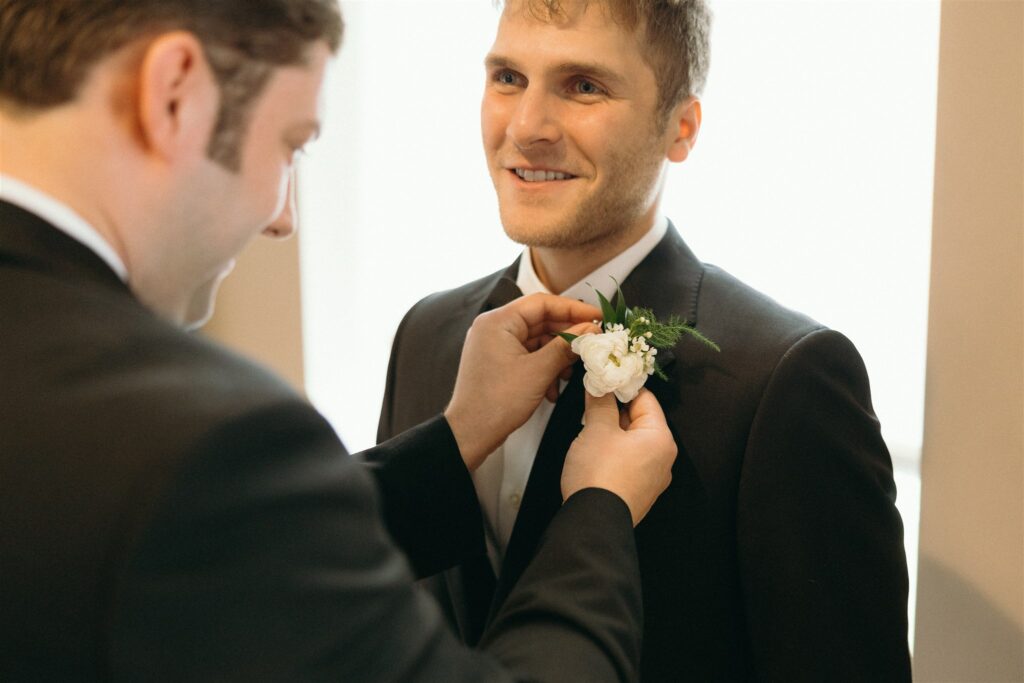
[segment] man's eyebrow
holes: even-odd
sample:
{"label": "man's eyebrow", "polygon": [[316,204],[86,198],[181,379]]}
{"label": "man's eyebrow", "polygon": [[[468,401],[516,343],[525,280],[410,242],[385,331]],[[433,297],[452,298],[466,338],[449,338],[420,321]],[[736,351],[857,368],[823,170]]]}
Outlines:
{"label": "man's eyebrow", "polygon": [[508,68],[514,70],[516,70],[515,64],[509,59],[500,55],[488,54],[485,58],[484,63],[485,67],[490,69],[501,68]]}
{"label": "man's eyebrow", "polygon": [[[563,75],[579,75],[591,77],[602,82],[614,85],[621,85],[625,83],[625,79],[612,69],[597,63],[574,61],[567,61],[557,65],[551,70],[555,73]],[[490,54],[485,59],[485,66],[490,69],[507,68],[513,70],[519,70],[513,61],[504,56]]]}

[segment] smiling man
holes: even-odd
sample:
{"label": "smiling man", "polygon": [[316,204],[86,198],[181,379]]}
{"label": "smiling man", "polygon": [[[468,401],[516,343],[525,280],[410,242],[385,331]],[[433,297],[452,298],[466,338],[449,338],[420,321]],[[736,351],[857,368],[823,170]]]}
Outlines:
{"label": "smiling man", "polygon": [[[679,315],[721,346],[718,354],[689,338],[657,357],[670,378],[647,383],[664,407],[680,451],[671,485],[636,531],[644,594],[642,679],[651,683],[681,680],[875,681],[908,680],[907,573],[889,455],[879,433],[863,362],[847,338],[745,286],[722,269],[700,262],[658,208],[669,163],[687,160],[701,127],[700,93],[708,70],[709,13],[702,0],[511,0],[503,8],[493,46],[485,61],[486,80],[481,111],[483,142],[505,232],[527,248],[511,267],[454,290],[429,296],[411,309],[396,333],[378,437],[386,439],[444,406],[450,395],[466,329],[477,314],[520,293],[549,292],[596,303],[595,287],[611,298],[618,280],[629,304],[652,308],[659,318]],[[501,608],[539,546],[560,502],[557,484],[567,450],[578,434],[584,403],[579,365],[554,403],[544,403],[473,475],[487,523],[488,551],[428,580],[460,638],[474,644]],[[419,358],[422,338],[433,339],[436,362],[424,365]]]}
{"label": "smiling man", "polygon": [[[640,587],[633,529],[667,485],[676,448],[658,403],[649,393],[638,398],[623,429],[613,400],[589,402],[589,426],[573,450],[560,485],[565,498],[548,539],[486,636],[485,653],[470,651],[447,633],[438,606],[414,586],[411,567],[437,572],[484,548],[481,515],[469,474],[507,435],[526,421],[572,356],[561,339],[540,343],[571,324],[588,326],[595,308],[551,295],[524,298],[478,318],[469,336],[454,398],[444,410],[370,455],[389,463],[371,474],[351,457],[318,411],[268,372],[185,330],[207,318],[218,283],[242,248],[259,233],[282,238],[294,231],[288,190],[297,151],[317,135],[325,66],[341,42],[342,23],[336,0],[3,0],[0,4],[0,582],[0,681],[390,681],[633,680],[639,655]],[[432,542],[438,526],[446,531],[446,543]]]}

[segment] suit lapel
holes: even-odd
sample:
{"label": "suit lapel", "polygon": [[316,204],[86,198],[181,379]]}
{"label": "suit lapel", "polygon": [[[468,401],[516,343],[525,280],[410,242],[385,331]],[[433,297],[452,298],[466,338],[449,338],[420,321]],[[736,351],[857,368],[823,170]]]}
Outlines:
{"label": "suit lapel", "polygon": [[[683,241],[670,221],[666,233],[660,242],[623,282],[621,288],[628,304],[652,309],[659,319],[666,320],[674,314],[692,325],[698,324],[697,302],[704,269],[703,265]],[[675,360],[677,349],[659,350],[658,362],[663,369],[669,367]],[[691,340],[685,335],[679,346]]]}

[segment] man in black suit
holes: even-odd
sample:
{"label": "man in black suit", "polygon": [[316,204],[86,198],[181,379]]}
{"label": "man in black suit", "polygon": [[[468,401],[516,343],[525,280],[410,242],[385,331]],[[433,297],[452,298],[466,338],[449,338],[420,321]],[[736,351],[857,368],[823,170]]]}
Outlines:
{"label": "man in black suit", "polygon": [[[281,237],[292,231],[287,194],[293,156],[318,130],[317,106],[326,63],[341,41],[341,18],[334,0],[88,0],[4,0],[0,10],[0,474],[0,680],[432,681],[475,680],[631,680],[639,654],[640,586],[632,529],[667,484],[676,449],[656,400],[644,395],[623,430],[613,401],[593,401],[586,414],[593,423],[572,453],[562,483],[565,500],[530,568],[487,633],[482,654],[463,648],[446,630],[436,603],[414,586],[407,558],[421,571],[437,572],[481,551],[484,535],[469,472],[530,414],[571,356],[561,339],[541,345],[553,332],[594,316],[593,308],[553,296],[530,297],[480,317],[473,327],[449,407],[378,449],[376,479],[347,457],[333,430],[310,405],[265,371],[180,328],[206,317],[217,283],[240,248],[260,231]],[[365,344],[373,329],[356,329],[353,344]]]}
{"label": "man in black suit", "polygon": [[[546,291],[595,302],[592,285],[611,298],[619,280],[627,303],[651,308],[662,319],[678,314],[720,345],[719,354],[688,337],[657,358],[670,378],[647,383],[664,407],[679,447],[671,485],[636,531],[644,593],[645,626],[641,667],[643,680],[881,681],[910,679],[907,639],[907,573],[890,459],[873,412],[865,367],[848,339],[756,292],[722,270],[699,261],[658,208],[667,163],[686,160],[702,122],[698,96],[707,73],[710,15],[702,0],[653,0],[647,3],[513,0],[505,4],[487,66],[481,118],[484,144],[506,234],[528,247],[512,267],[450,291],[428,297],[409,310],[395,337],[379,431],[382,440],[414,424],[446,403],[454,379],[465,329],[479,312],[519,294]],[[462,640],[475,643],[514,589],[558,507],[558,479],[566,450],[578,432],[583,403],[582,368],[578,366],[554,406],[546,403],[473,474],[487,522],[488,551],[428,580]],[[443,331],[432,365],[417,364],[415,341],[429,330]]]}

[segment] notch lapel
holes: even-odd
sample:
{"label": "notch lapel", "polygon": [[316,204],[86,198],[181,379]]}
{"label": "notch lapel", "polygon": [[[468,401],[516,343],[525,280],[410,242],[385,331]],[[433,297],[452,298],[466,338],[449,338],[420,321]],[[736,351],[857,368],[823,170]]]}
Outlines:
{"label": "notch lapel", "polygon": [[[627,303],[651,309],[660,320],[666,320],[675,314],[691,325],[696,326],[698,322],[698,298],[704,271],[703,265],[683,241],[670,220],[666,233],[660,242],[623,282],[621,288]],[[658,352],[658,364],[664,369],[675,362],[677,349],[665,349]],[[693,341],[684,334],[679,346]]]}

